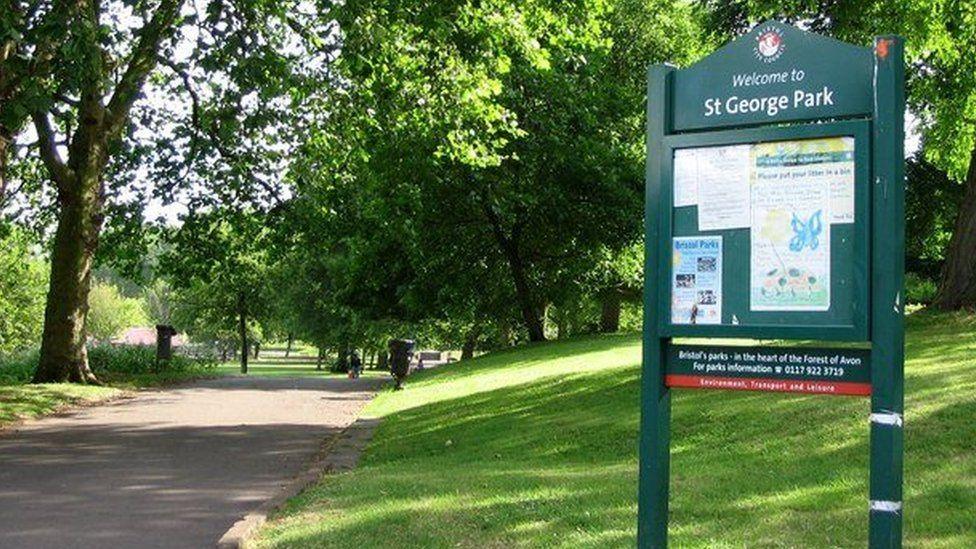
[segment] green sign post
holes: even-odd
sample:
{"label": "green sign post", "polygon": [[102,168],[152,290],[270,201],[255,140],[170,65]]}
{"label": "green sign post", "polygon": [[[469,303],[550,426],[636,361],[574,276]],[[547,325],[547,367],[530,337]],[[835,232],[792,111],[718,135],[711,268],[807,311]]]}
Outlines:
{"label": "green sign post", "polygon": [[[903,42],[899,37],[878,37],[872,49],[851,45],[769,21],[686,69],[653,65],[648,74],[644,319],[638,544],[642,548],[667,547],[671,389],[675,387],[871,396],[869,528],[870,548],[902,546],[904,182],[903,135],[904,91]],[[819,347],[772,347],[674,343],[675,337],[819,340]]]}

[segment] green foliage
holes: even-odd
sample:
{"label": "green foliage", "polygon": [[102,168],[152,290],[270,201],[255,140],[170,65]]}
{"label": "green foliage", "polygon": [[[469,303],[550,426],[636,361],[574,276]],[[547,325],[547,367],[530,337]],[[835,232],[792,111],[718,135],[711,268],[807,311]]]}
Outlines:
{"label": "green foliage", "polygon": [[30,381],[38,362],[38,352],[35,350],[31,351],[21,351],[17,353],[0,356],[0,385],[13,385],[27,383]]}
{"label": "green foliage", "polygon": [[933,302],[938,292],[938,285],[934,280],[915,273],[908,272],[905,276],[905,298],[907,304],[918,304],[927,305]]}
{"label": "green foliage", "polygon": [[168,282],[162,278],[157,278],[148,285],[143,290],[146,312],[149,319],[154,324],[172,325],[173,321],[173,310],[175,297],[175,292]]}
{"label": "green foliage", "polygon": [[37,345],[40,341],[49,268],[35,253],[26,234],[15,226],[0,223],[0,355]]}
{"label": "green foliage", "polygon": [[[357,470],[327,477],[289,502],[259,536],[257,547],[373,547],[396,540],[399,545],[417,547],[635,547],[637,518],[637,442],[640,412],[640,337],[603,336],[543,344],[493,354],[413,376],[402,391],[381,393],[364,412],[382,421]],[[672,393],[671,544],[677,547],[865,547],[867,542],[868,399],[859,398],[681,389]],[[976,320],[973,316],[918,313],[907,318],[905,489],[905,544],[914,547],[976,547],[976,490],[972,419],[976,409]]]}
{"label": "green foliage", "polygon": [[[155,358],[155,348],[150,346],[108,345],[96,345],[88,348],[89,363],[92,370],[102,381],[113,382],[122,381],[126,382],[139,381],[166,380],[175,376],[180,378],[193,376],[210,375],[216,372],[217,363],[211,359],[190,358],[176,353],[168,362],[158,365]],[[28,383],[37,366],[38,354],[36,350],[0,358],[0,385],[12,385]],[[148,384],[140,382],[139,385]]]}
{"label": "green foliage", "polygon": [[338,5],[333,12],[343,31],[343,47],[335,67],[348,85],[335,99],[335,111],[325,127],[316,127],[292,168],[298,197],[292,204],[298,236],[316,275],[298,277],[306,287],[316,280],[315,303],[339,326],[389,321],[454,325],[439,333],[458,344],[496,331],[505,340],[539,337],[539,324],[547,305],[585,299],[591,294],[634,281],[633,271],[615,272],[613,263],[638,245],[641,232],[644,68],[649,61],[687,58],[697,45],[690,8],[681,2],[497,2],[468,3],[443,0],[426,0],[409,9],[388,1],[378,0]]}
{"label": "green foliage", "polygon": [[97,281],[90,290],[89,297],[89,310],[86,323],[86,333],[97,341],[107,341],[119,336],[128,328],[148,326],[149,322],[143,301],[139,299],[124,297],[115,285],[103,282]]}
{"label": "green foliage", "polygon": [[946,249],[952,234],[962,196],[962,187],[934,165],[919,155],[908,160],[906,167],[906,266],[909,271],[916,271],[930,277],[938,276],[939,267],[945,259]]}
{"label": "green foliage", "polygon": [[89,348],[89,359],[92,370],[101,379],[109,380],[134,376],[155,374],[161,372],[167,373],[207,375],[216,369],[217,363],[211,359],[188,358],[177,353],[169,360],[158,366],[155,357],[155,348],[148,346],[129,346],[125,345],[117,346],[100,345]]}
{"label": "green foliage", "polygon": [[[236,347],[240,351],[245,345],[252,353],[254,344],[263,338],[262,321],[269,319],[273,311],[269,274],[272,246],[267,220],[259,212],[219,208],[201,212],[193,212],[185,217],[182,227],[170,231],[166,236],[167,248],[160,258],[160,271],[175,290],[171,305],[171,316],[174,326],[198,342],[215,345],[223,357]],[[241,341],[240,324],[245,323],[245,341]],[[242,368],[246,358],[241,351]]]}

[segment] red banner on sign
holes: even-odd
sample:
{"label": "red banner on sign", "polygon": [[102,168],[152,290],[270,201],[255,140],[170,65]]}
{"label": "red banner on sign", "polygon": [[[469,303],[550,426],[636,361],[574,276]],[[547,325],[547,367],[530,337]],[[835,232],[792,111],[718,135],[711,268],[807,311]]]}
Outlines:
{"label": "red banner on sign", "polygon": [[671,387],[777,392],[816,394],[849,395],[866,396],[871,394],[871,387],[869,383],[772,379],[756,378],[703,376],[670,374],[665,376],[665,385]]}

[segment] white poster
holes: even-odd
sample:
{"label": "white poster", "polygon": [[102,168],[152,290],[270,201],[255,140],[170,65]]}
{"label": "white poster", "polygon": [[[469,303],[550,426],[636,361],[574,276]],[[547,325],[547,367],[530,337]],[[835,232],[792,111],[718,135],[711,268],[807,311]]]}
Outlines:
{"label": "white poster", "polygon": [[750,219],[749,201],[750,161],[750,145],[734,145],[728,146],[701,148],[695,150],[698,169],[698,221],[699,231],[721,230],[749,227]]}
{"label": "white poster", "polygon": [[673,187],[674,191],[673,202],[674,207],[692,206],[698,204],[698,163],[696,149],[678,149],[674,151],[673,168]]}
{"label": "white poster", "polygon": [[756,177],[751,190],[751,206],[750,309],[756,311],[827,311],[830,306],[830,185],[827,179],[819,176],[801,177],[788,162],[781,166],[771,162],[756,166]]}
{"label": "white poster", "polygon": [[703,236],[701,237],[677,237],[673,239],[672,260],[672,286],[671,319],[673,324],[720,324],[722,315],[722,236]]}
{"label": "white poster", "polygon": [[853,223],[855,219],[854,206],[854,138],[845,136],[792,141],[785,141],[757,144],[753,146],[753,155],[756,175],[770,169],[783,176],[788,175],[790,180],[802,180],[806,182],[826,181],[829,187],[830,203],[830,217],[828,221],[832,224]]}

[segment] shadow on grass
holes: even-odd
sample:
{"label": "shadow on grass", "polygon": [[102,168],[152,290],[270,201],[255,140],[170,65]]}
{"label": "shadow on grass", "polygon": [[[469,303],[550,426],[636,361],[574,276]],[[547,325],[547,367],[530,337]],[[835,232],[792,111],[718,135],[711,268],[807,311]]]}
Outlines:
{"label": "shadow on grass", "polygon": [[74,404],[94,402],[111,398],[121,395],[122,391],[116,388],[65,384],[42,384],[40,385],[16,385],[0,386],[0,427],[17,420],[37,417],[52,413],[63,407]]}
{"label": "shadow on grass", "polygon": [[[402,409],[386,417],[358,470],[331,478],[296,499],[264,534],[263,547],[366,547],[394,539],[399,546],[442,547],[633,547],[635,541],[639,368],[632,367],[549,378]],[[868,398],[688,390],[675,392],[672,426],[671,535],[674,546],[865,547],[867,539]],[[972,336],[934,322],[922,324],[910,338],[907,388],[908,400],[919,405],[907,415],[905,478],[906,543],[916,546],[976,546],[976,438],[971,418],[976,417],[976,366],[959,338]],[[596,338],[493,356],[424,375],[430,383],[447,381],[501,365],[538,363],[568,354],[612,351],[632,340],[625,338]],[[952,378],[947,380],[942,364],[952,364]]]}

